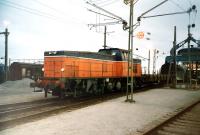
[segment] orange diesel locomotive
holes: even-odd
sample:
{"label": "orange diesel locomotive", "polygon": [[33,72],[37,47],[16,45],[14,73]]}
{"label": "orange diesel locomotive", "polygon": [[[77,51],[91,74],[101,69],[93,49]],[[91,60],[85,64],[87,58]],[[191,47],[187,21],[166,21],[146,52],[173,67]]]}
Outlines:
{"label": "orange diesel locomotive", "polygon": [[[106,90],[118,90],[122,88],[122,87],[126,87],[128,62],[127,63],[128,55],[128,51],[123,49],[115,48],[108,48],[104,49],[100,49],[99,52],[70,51],[48,51],[44,53],[44,77],[43,81],[44,87],[47,93],[48,90],[52,90],[52,95],[56,95],[62,97],[66,95],[72,95],[76,96],[80,94],[87,93],[102,93]],[[133,70],[131,74],[134,76],[135,80],[139,82],[142,73],[141,68],[141,59],[133,59]]]}

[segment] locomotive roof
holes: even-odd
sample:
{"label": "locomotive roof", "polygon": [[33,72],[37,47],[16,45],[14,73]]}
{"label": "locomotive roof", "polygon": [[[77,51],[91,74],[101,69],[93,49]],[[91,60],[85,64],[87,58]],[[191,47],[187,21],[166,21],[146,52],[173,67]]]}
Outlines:
{"label": "locomotive roof", "polygon": [[77,57],[92,58],[97,59],[110,60],[114,60],[114,56],[103,54],[101,54],[97,52],[81,51],[46,51],[44,54],[44,56],[66,56]]}
{"label": "locomotive roof", "polygon": [[[45,56],[54,55],[64,55],[70,53],[68,52],[73,53],[81,53],[90,54],[88,53],[92,54],[95,54],[99,52],[82,51],[73,51],[65,50],[61,50],[59,51],[45,51],[44,54]],[[111,50],[109,51],[114,50],[119,50],[124,52],[128,52],[128,50],[116,48],[108,48],[104,49],[101,49],[98,51],[103,50]],[[101,54],[104,55],[106,54]]]}
{"label": "locomotive roof", "polygon": [[[65,50],[59,51],[48,51],[44,52],[44,56],[66,56],[77,57],[90,58],[94,59],[109,60],[116,61],[116,56],[110,54],[106,54],[102,53],[101,52],[105,50],[106,51],[110,51],[110,53],[113,49],[114,51],[116,50],[120,50],[118,51],[125,53],[123,52],[128,53],[128,51],[123,49],[115,48],[107,48],[105,49],[100,49],[99,52],[95,52],[83,51],[69,51]],[[137,63],[141,63],[141,60],[139,59],[134,59],[134,62]]]}

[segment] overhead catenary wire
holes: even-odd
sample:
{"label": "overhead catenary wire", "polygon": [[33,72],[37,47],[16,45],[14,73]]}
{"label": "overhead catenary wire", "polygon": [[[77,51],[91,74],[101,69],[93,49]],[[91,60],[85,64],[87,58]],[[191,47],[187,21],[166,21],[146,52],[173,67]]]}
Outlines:
{"label": "overhead catenary wire", "polygon": [[[193,10],[194,12],[194,14],[192,15],[189,14],[189,25],[191,23],[195,23],[196,20],[197,10]],[[181,9],[183,10],[183,9],[180,5],[179,3],[178,5],[178,3],[171,0],[171,2],[172,2],[176,5]],[[191,7],[194,5],[192,3],[191,0],[186,0]]]}
{"label": "overhead catenary wire", "polygon": [[135,0],[133,4],[134,5],[140,0]]}
{"label": "overhead catenary wire", "polygon": [[103,7],[113,4],[117,2],[119,2],[119,0],[113,0],[111,1],[101,5]]}
{"label": "overhead catenary wire", "polygon": [[106,17],[120,21],[120,19],[118,18],[113,17],[99,12],[94,11],[90,9],[88,9],[88,11],[101,15]]}
{"label": "overhead catenary wire", "polygon": [[[53,7],[45,3],[38,0],[31,0],[34,2],[40,5],[49,9],[58,13],[59,14],[61,14],[66,17],[67,16],[68,16],[70,15],[61,10]],[[74,20],[78,20],[79,23],[80,21],[80,20],[74,17],[69,17],[72,18]],[[87,24],[85,22],[81,21],[82,23]]]}
{"label": "overhead catenary wire", "polygon": [[[196,18],[197,10],[194,10],[193,22],[195,22]],[[191,5],[189,6],[193,7],[193,3],[192,5],[193,2],[190,0],[185,0]]]}
{"label": "overhead catenary wire", "polygon": [[48,18],[51,19],[56,20],[56,18],[52,17],[39,13],[34,12],[20,7],[19,6],[11,5],[10,5],[6,3],[2,3],[4,2],[0,1],[1,4],[6,6],[20,10],[28,13],[42,17]]}
{"label": "overhead catenary wire", "polygon": [[[194,7],[192,6],[196,6],[192,4],[191,0],[186,0],[190,6],[191,8],[190,7],[188,11],[189,15],[189,18],[188,16],[189,20],[189,24],[195,24],[196,19],[197,11],[196,9],[191,9]],[[185,10],[179,5],[181,4],[177,4],[179,3],[173,1],[173,0],[170,1],[172,2],[178,7],[183,10]],[[194,13],[195,14],[191,14],[190,10]]]}
{"label": "overhead catenary wire", "polygon": [[95,3],[101,3],[106,1],[108,0],[89,0],[90,2]]}
{"label": "overhead catenary wire", "polygon": [[[91,3],[93,3],[97,4],[101,6],[108,3],[112,2],[113,0],[90,0]],[[117,0],[114,0],[115,1]]]}
{"label": "overhead catenary wire", "polygon": [[38,0],[31,0],[34,2],[43,6],[56,12],[60,14],[67,15],[69,15],[64,12],[53,7],[49,6],[49,5],[42,2]]}
{"label": "overhead catenary wire", "polygon": [[115,17],[116,18],[120,19],[120,20],[124,21],[125,20],[120,17],[102,8],[93,3],[91,3],[87,1],[86,4],[88,4],[96,8],[101,10],[102,11]]}
{"label": "overhead catenary wire", "polygon": [[193,22],[194,23],[195,23],[197,14],[197,10],[196,10],[194,15]]}
{"label": "overhead catenary wire", "polygon": [[90,26],[94,27],[101,26],[112,25],[120,23],[120,21],[116,21],[112,22],[108,22],[95,24],[87,24]]}
{"label": "overhead catenary wire", "polygon": [[[41,17],[50,19],[56,21],[64,23],[68,23],[67,24],[72,20],[68,18],[59,17],[46,12],[41,11],[37,9],[31,8],[27,7],[29,6],[24,6],[24,5],[9,1],[10,0],[3,0],[5,1],[0,1],[0,2],[2,5],[17,9],[18,10],[34,15],[39,16]],[[79,22],[79,21],[75,22],[81,24],[83,24]],[[85,22],[84,24],[86,24]]]}
{"label": "overhead catenary wire", "polygon": [[172,15],[181,14],[188,13],[188,11],[184,11],[182,12],[178,12],[172,13],[160,14],[147,16],[143,16],[142,18],[149,18],[163,16]]}
{"label": "overhead catenary wire", "polygon": [[55,18],[57,17],[53,15],[39,10],[31,8],[28,7],[17,3],[6,0],[0,2],[5,2],[5,4],[14,5],[12,6],[18,7],[23,9],[28,10],[32,12],[40,14],[51,17],[55,17]]}
{"label": "overhead catenary wire", "polygon": [[177,6],[177,7],[183,11],[187,11],[181,6],[179,5],[181,4],[179,4],[173,0],[170,0],[170,2]]}
{"label": "overhead catenary wire", "polygon": [[157,5],[152,8],[151,8],[145,12],[141,14],[138,18],[138,20],[142,17],[156,8],[162,5],[169,0],[165,0],[163,1]]}
{"label": "overhead catenary wire", "polygon": [[105,13],[108,14],[110,15],[108,16],[112,16],[120,21],[121,21],[121,22],[123,25],[123,30],[126,30],[127,24],[126,20],[125,20],[119,16],[115,14],[111,13],[111,12],[106,10],[101,7],[100,7],[93,3],[91,3],[88,1],[86,1],[86,4],[90,5],[98,9],[99,10],[100,10]]}
{"label": "overhead catenary wire", "polygon": [[191,7],[192,5],[192,4],[191,0],[186,0],[190,5]]}
{"label": "overhead catenary wire", "polygon": [[143,16],[148,13],[157,7],[168,1],[169,0],[165,0],[156,6],[147,11],[140,16],[139,16],[137,20],[138,20],[139,23],[141,20],[141,18],[150,18],[154,17],[165,16],[179,14],[183,14],[188,13],[189,15],[189,25],[190,23],[190,16],[191,12],[193,12],[195,10],[196,6],[195,5],[190,8],[187,10],[185,10],[181,12],[175,12],[171,13],[159,14],[147,16]]}

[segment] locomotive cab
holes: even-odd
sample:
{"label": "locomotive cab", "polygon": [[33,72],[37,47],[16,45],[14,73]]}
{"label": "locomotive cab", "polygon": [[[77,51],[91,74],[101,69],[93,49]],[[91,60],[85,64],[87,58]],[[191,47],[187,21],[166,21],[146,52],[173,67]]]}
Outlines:
{"label": "locomotive cab", "polygon": [[[97,52],[104,55],[109,55],[114,56],[115,61],[128,61],[128,50],[125,50],[117,48],[109,48],[105,49],[101,49]],[[133,63],[136,63],[141,64],[141,59],[133,59]]]}
{"label": "locomotive cab", "polygon": [[101,54],[114,56],[116,61],[127,61],[128,57],[128,51],[126,50],[121,49],[117,48],[109,48],[105,49],[101,49],[97,52]]}

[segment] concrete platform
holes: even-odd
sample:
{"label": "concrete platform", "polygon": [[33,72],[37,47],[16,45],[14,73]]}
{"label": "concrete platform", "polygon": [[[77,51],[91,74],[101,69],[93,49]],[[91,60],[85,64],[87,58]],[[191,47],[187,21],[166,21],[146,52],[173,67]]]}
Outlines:
{"label": "concrete platform", "polygon": [[38,134],[47,135],[109,135],[124,135],[141,134],[145,130],[152,126],[153,124],[157,124],[157,122],[164,119],[168,116],[171,115],[197,101],[200,100],[200,90],[194,90],[170,89],[164,88],[166,89],[155,89],[140,93],[134,94],[134,98],[136,101],[136,103],[129,103],[125,102],[125,97],[115,99],[102,103],[91,106],[86,107],[81,109],[70,112],[66,112],[47,118],[42,119],[38,121],[32,122],[17,126],[13,128],[4,130],[0,132],[1,135],[25,135],[23,134],[34,135]]}

